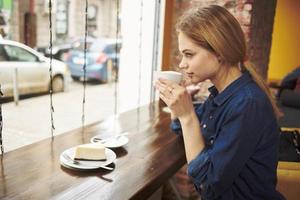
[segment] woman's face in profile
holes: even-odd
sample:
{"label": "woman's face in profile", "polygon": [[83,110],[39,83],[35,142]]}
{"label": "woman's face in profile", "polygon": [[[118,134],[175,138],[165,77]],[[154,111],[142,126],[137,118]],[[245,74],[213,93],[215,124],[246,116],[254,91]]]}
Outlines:
{"label": "woman's face in profile", "polygon": [[217,57],[212,53],[200,46],[196,44],[188,37],[183,33],[179,31],[178,38],[178,42],[179,50],[182,56],[179,66],[180,69],[183,70],[184,74],[188,81],[195,84],[196,83],[201,82],[207,79],[212,79],[216,76],[220,69],[220,64]]}

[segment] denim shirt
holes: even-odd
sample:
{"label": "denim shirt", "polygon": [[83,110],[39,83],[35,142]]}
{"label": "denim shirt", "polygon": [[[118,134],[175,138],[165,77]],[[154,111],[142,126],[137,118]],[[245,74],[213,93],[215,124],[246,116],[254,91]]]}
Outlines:
{"label": "denim shirt", "polygon": [[[194,108],[199,119],[202,134],[205,141],[205,148],[189,163],[187,172],[194,184],[196,189],[203,199],[254,199],[252,200],[285,199],[282,195],[275,190],[277,179],[276,173],[278,157],[279,129],[271,104],[267,96],[252,79],[250,73],[246,72],[222,91],[220,94],[214,86],[209,88],[210,94],[209,98],[201,105]],[[180,121],[174,120],[171,125],[172,130],[177,133],[181,133]]]}

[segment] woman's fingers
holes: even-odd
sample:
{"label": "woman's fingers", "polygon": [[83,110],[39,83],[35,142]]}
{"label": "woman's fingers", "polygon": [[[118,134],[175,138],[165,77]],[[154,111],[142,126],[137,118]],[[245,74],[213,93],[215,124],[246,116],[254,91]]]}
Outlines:
{"label": "woman's fingers", "polygon": [[159,92],[159,97],[169,106],[174,99],[175,98],[174,91],[175,93],[175,88],[171,86],[171,82],[160,81],[160,80],[155,83],[155,87]]}
{"label": "woman's fingers", "polygon": [[193,108],[191,100],[190,94],[188,93],[186,88],[175,83],[174,82],[163,79],[158,79],[160,80],[155,83],[155,88],[159,91],[159,95],[160,99],[166,103],[166,104],[171,110],[175,116],[179,117],[185,114],[191,110],[191,106]]}
{"label": "woman's fingers", "polygon": [[165,93],[173,93],[171,92],[175,89],[173,87],[168,84],[163,83],[159,81],[158,80],[155,84],[155,88],[158,90],[160,91],[158,92]]}
{"label": "woman's fingers", "polygon": [[167,105],[169,108],[170,102],[169,98],[165,97],[165,95],[161,93],[159,93],[159,95],[160,99],[164,101]]}
{"label": "woman's fingers", "polygon": [[164,84],[159,83],[161,82],[156,82],[155,87],[158,91],[159,89],[159,92],[164,92],[170,90],[170,88],[168,88],[168,86]]}
{"label": "woman's fingers", "polygon": [[158,79],[160,80],[156,82],[156,88],[159,89],[160,92],[164,93],[165,96],[173,96],[179,92],[176,91],[180,91],[182,88],[181,86],[169,80],[165,79]]}

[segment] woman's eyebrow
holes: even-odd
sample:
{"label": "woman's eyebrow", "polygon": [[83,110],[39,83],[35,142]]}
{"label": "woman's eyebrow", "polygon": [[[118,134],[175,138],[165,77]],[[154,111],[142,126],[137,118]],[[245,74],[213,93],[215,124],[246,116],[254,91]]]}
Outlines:
{"label": "woman's eyebrow", "polygon": [[181,51],[183,52],[181,53],[185,53],[189,51],[189,52],[193,52],[193,51],[189,49],[185,49]]}

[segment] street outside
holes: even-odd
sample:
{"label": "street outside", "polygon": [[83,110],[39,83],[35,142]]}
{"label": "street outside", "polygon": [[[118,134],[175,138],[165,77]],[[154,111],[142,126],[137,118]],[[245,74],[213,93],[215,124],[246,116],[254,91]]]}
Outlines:
{"label": "street outside", "polygon": [[[19,94],[25,94],[43,91],[47,91],[50,84],[49,75],[50,62],[47,57],[51,55],[56,60],[52,60],[53,91],[63,91],[63,81],[70,74],[74,80],[84,76],[82,68],[86,56],[87,60],[85,76],[89,79],[98,80],[102,82],[110,81],[116,71],[120,69],[119,74],[123,78],[119,80],[120,89],[118,94],[120,98],[120,110],[127,110],[136,107],[135,102],[131,101],[125,102],[128,96],[139,101],[138,104],[147,104],[151,98],[151,77],[154,63],[158,64],[158,56],[153,55],[155,51],[159,55],[158,44],[153,46],[156,35],[160,31],[153,31],[153,27],[157,27],[153,13],[158,14],[158,4],[154,2],[145,4],[146,10],[142,13],[128,11],[135,10],[139,3],[133,4],[122,3],[122,5],[130,5],[126,12],[131,15],[120,16],[122,6],[120,7],[118,2],[109,0],[95,1],[88,5],[87,13],[85,12],[86,2],[78,0],[71,1],[65,0],[57,1],[49,10],[49,1],[19,0],[0,0],[0,85],[5,97],[12,97],[17,90]],[[3,144],[6,152],[51,136],[50,101],[49,95],[40,95],[20,100],[17,107],[14,102],[6,102],[2,104],[3,120]],[[63,133],[81,127],[83,88],[81,82],[72,82],[67,92],[53,94],[55,135]],[[89,124],[104,119],[115,112],[114,84],[88,84],[86,93],[85,124]],[[143,30],[139,29],[141,22],[143,17]],[[49,27],[49,23],[53,24],[51,31]],[[50,32],[51,34],[51,52],[50,49]],[[122,56],[122,66],[119,65]],[[144,32],[142,38],[140,31]]]}
{"label": "street outside", "polygon": [[[46,138],[51,137],[50,97],[48,94],[47,94],[20,100],[17,107],[14,102],[10,102],[2,104],[3,124],[3,143],[5,152],[39,141]],[[81,127],[82,123],[82,110],[83,88],[82,83],[71,81],[68,91],[53,94],[54,118],[54,127],[55,125],[54,136]],[[94,84],[88,83],[86,89],[85,118],[85,125],[102,120],[115,113],[114,105],[115,100],[114,96],[115,88],[114,84]]]}

